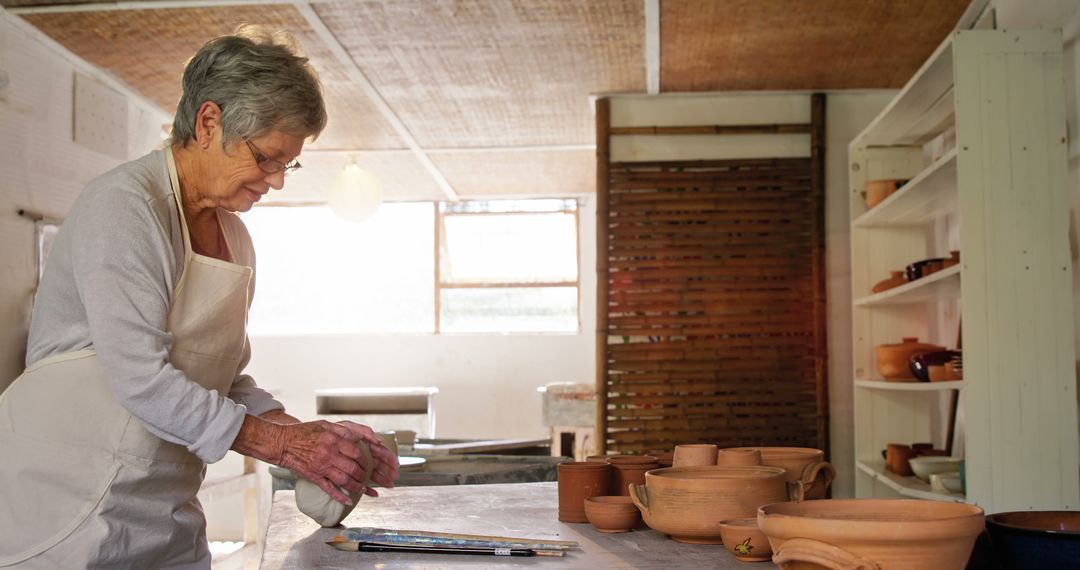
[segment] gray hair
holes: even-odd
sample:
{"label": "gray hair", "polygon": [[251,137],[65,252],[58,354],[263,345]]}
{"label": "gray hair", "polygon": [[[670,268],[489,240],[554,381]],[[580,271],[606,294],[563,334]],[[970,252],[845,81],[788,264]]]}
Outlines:
{"label": "gray hair", "polygon": [[175,113],[169,144],[185,145],[195,138],[195,125],[199,109],[207,100],[216,103],[222,111],[223,146],[244,138],[255,138],[274,129],[299,138],[317,137],[325,127],[327,119],[320,82],[315,71],[301,53],[295,41],[288,32],[268,30],[255,25],[241,25],[235,34],[212,39],[201,47],[186,65],[182,80],[183,92]]}

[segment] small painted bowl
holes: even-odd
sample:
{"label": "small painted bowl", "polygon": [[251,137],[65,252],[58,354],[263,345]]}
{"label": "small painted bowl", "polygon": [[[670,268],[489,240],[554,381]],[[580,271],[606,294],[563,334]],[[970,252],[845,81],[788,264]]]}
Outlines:
{"label": "small painted bowl", "polygon": [[772,552],[770,544],[765,533],[760,530],[756,518],[746,518],[722,521],[719,525],[724,546],[740,561],[747,562],[769,561],[772,557]]}
{"label": "small painted bowl", "polygon": [[614,533],[627,532],[636,526],[641,520],[641,514],[629,496],[595,496],[585,499],[584,508],[588,521],[601,532],[608,533]]}

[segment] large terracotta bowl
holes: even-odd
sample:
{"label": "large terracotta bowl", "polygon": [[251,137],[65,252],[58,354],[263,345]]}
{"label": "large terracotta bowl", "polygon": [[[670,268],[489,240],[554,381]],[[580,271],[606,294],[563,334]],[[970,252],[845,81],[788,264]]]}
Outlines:
{"label": "large terracotta bowl", "polygon": [[719,524],[725,520],[751,517],[761,505],[788,500],[788,493],[783,470],[775,467],[753,466],[704,466],[694,467],[658,469],[646,472],[646,485],[630,485],[631,495],[648,526],[681,542],[704,544],[723,544]]}
{"label": "large terracotta bowl", "polygon": [[836,470],[832,465],[824,460],[824,451],[813,448],[791,447],[744,447],[742,448],[726,448],[724,452],[735,452],[745,450],[757,450],[761,456],[761,465],[783,468],[786,472],[786,481],[790,484],[795,485],[802,481],[804,499],[821,499],[827,496],[827,490],[836,476]]}
{"label": "large terracotta bowl", "polygon": [[785,570],[837,569],[892,570],[964,570],[977,537],[985,527],[983,510],[973,505],[922,500],[846,499],[769,504],[760,508],[757,515],[759,526],[767,535],[774,553],[773,561]]}

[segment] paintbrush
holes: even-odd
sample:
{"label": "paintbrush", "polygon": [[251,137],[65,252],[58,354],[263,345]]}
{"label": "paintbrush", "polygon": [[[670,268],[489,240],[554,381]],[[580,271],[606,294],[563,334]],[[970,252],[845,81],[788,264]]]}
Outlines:
{"label": "paintbrush", "polygon": [[394,544],[384,544],[335,540],[325,543],[339,550],[354,552],[400,552],[440,554],[479,555],[508,556],[525,557],[552,555],[561,556],[562,552],[554,553],[543,553],[530,549],[502,548],[488,548],[433,546],[417,546]]}

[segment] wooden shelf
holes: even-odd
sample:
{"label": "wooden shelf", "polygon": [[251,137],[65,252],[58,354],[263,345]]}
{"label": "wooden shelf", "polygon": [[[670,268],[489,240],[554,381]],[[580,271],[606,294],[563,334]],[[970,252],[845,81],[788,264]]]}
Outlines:
{"label": "wooden shelf", "polygon": [[903,391],[933,391],[956,390],[962,389],[964,384],[963,380],[953,381],[921,382],[892,382],[880,380],[856,380],[854,383],[856,387],[871,389]]}
{"label": "wooden shelf", "polygon": [[856,299],[852,304],[857,307],[864,307],[907,304],[923,302],[936,299],[940,300],[955,299],[960,297],[960,276],[961,266],[957,264],[907,284],[878,293]]}
{"label": "wooden shelf", "polygon": [[852,222],[853,227],[881,227],[923,224],[948,213],[957,211],[958,203],[957,180],[957,149],[953,148],[881,203],[862,214]]}
{"label": "wooden shelf", "polygon": [[957,34],[951,33],[942,43],[893,100],[851,143],[854,147],[904,146],[919,145],[931,139],[954,122],[953,67],[953,41]]}
{"label": "wooden shelf", "polygon": [[965,495],[956,493],[940,492],[932,490],[929,484],[913,476],[901,476],[885,469],[884,464],[879,461],[872,462],[856,461],[858,469],[889,487],[902,495],[915,498],[962,503],[966,502]]}

